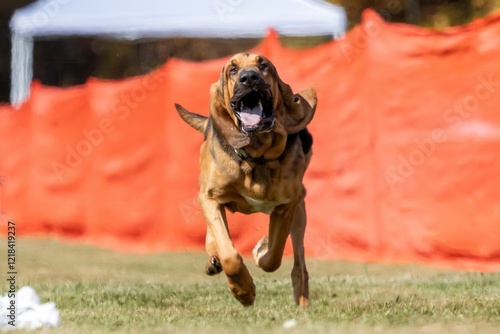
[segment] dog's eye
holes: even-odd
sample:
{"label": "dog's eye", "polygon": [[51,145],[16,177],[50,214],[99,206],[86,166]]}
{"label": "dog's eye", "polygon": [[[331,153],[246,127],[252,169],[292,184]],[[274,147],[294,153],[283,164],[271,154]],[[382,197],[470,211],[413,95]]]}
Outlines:
{"label": "dog's eye", "polygon": [[267,64],[265,63],[260,63],[259,65],[259,69],[263,71],[265,71],[269,68]]}
{"label": "dog's eye", "polygon": [[234,75],[236,74],[238,70],[236,66],[232,65],[229,70],[230,75]]}

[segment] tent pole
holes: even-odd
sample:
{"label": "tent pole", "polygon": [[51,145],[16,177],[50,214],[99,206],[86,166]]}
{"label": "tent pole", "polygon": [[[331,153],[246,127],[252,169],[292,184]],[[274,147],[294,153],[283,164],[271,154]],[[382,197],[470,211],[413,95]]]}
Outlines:
{"label": "tent pole", "polygon": [[12,49],[11,72],[11,88],[10,99],[12,106],[17,108],[30,97],[30,87],[33,76],[33,37],[20,34],[14,32],[12,35]]}

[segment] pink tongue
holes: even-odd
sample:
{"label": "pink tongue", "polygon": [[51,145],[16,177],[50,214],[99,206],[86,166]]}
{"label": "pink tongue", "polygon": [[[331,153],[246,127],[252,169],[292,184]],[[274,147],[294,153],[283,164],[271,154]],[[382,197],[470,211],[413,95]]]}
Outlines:
{"label": "pink tongue", "polygon": [[262,111],[259,105],[257,105],[252,108],[250,108],[246,106],[244,106],[240,112],[240,118],[242,123],[246,126],[250,127],[258,125],[262,119]]}

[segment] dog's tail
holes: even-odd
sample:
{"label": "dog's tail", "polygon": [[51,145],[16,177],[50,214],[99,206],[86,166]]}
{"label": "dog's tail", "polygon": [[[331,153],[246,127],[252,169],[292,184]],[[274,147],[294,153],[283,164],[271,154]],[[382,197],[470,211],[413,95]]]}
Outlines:
{"label": "dog's tail", "polygon": [[199,132],[204,133],[208,123],[208,117],[191,112],[187,110],[180,105],[179,104],[175,104],[175,106],[179,114],[184,121]]}

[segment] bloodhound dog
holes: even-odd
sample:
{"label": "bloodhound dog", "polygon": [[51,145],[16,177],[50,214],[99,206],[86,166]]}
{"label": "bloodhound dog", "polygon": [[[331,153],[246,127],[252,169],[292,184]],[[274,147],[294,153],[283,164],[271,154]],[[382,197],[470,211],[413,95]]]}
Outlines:
{"label": "bloodhound dog", "polygon": [[312,119],[317,105],[316,92],[312,87],[294,95],[289,85],[281,80],[274,65],[264,56],[254,53],[240,53],[232,57],[223,67],[219,80],[210,87],[209,117],[193,113],[176,104],[176,108],[182,119],[195,129],[204,134],[205,139],[200,150],[201,173],[199,178],[200,188],[198,199],[207,225],[206,248],[209,258],[205,270],[208,275],[219,274],[222,270],[226,274],[230,291],[241,304],[248,306],[253,304],[255,297],[255,286],[247,268],[231,240],[226,219],[226,210],[246,214],[261,212],[270,215],[269,233],[259,241],[252,252],[257,266],[267,272],[275,271],[280,267],[287,238],[290,234],[295,258],[291,276],[296,304],[306,307],[309,303],[308,274],[306,267],[303,242],[306,225],[306,213],[304,200],[306,193],[302,180],[312,155],[312,137],[306,127]]}

